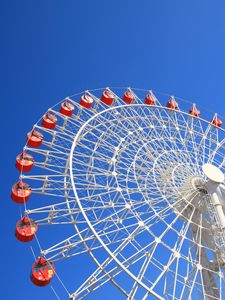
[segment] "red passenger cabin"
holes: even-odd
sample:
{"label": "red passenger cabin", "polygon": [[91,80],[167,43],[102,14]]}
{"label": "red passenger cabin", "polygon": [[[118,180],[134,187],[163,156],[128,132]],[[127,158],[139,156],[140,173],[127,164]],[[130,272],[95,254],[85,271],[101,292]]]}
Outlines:
{"label": "red passenger cabin", "polygon": [[69,117],[73,114],[74,110],[74,105],[73,105],[67,101],[66,101],[61,104],[60,113],[64,115]]}
{"label": "red passenger cabin", "polygon": [[102,102],[108,105],[112,105],[115,99],[114,94],[108,89],[106,89],[103,93],[101,99]]}
{"label": "red passenger cabin", "polygon": [[49,129],[54,129],[57,123],[57,117],[54,115],[48,112],[48,113],[45,114],[42,120],[42,126]]}
{"label": "red passenger cabin", "polygon": [[93,103],[93,98],[90,96],[86,94],[84,94],[83,96],[82,94],[80,101],[80,105],[86,108],[91,108]]}
{"label": "red passenger cabin", "polygon": [[28,201],[32,190],[31,191],[31,187],[28,184],[21,181],[19,181],[12,186],[12,191],[11,196],[12,200],[16,202],[17,203],[23,203]]}
{"label": "red passenger cabin", "polygon": [[19,171],[26,172],[30,171],[32,168],[34,163],[34,159],[31,155],[24,152],[20,153],[16,158],[16,167]]}
{"label": "red passenger cabin", "polygon": [[26,216],[23,217],[23,218],[18,221],[16,225],[16,229],[15,234],[17,239],[22,242],[27,242],[31,241],[34,237],[38,229],[38,225],[35,222],[35,221]]}
{"label": "red passenger cabin", "polygon": [[195,104],[192,104],[194,105],[190,108],[189,113],[191,115],[195,117],[199,117],[200,113],[200,112],[197,108]]}
{"label": "red passenger cabin", "polygon": [[128,90],[124,93],[123,98],[124,101],[129,104],[130,103],[132,103],[134,101],[135,97],[134,93],[129,89],[126,89]]}
{"label": "red passenger cabin", "polygon": [[39,147],[42,143],[44,137],[43,134],[35,130],[33,130],[27,134],[27,144],[31,147]]}
{"label": "red passenger cabin", "polygon": [[167,107],[171,109],[175,109],[174,110],[178,109],[178,104],[173,96],[171,96],[171,97],[167,103]]}
{"label": "red passenger cabin", "polygon": [[219,119],[217,114],[215,114],[211,122],[211,123],[217,127],[221,127],[223,123],[222,120]]}
{"label": "red passenger cabin", "polygon": [[148,105],[155,105],[156,103],[156,99],[152,92],[151,91],[146,95],[145,99],[145,103]]}
{"label": "red passenger cabin", "polygon": [[33,264],[31,274],[31,280],[35,285],[40,286],[45,286],[49,284],[51,280],[55,273],[55,269],[53,263],[46,260],[45,258],[41,257]]}

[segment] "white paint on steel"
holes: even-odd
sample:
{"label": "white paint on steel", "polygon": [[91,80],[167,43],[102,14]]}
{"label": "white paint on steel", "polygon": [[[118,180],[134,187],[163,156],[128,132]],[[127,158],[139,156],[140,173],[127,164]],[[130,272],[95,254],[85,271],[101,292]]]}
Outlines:
{"label": "white paint on steel", "polygon": [[[88,92],[96,101],[91,110],[82,109],[76,101],[69,99],[77,109],[77,113],[70,118],[65,117],[54,109],[49,109],[63,121],[52,131],[36,125],[35,128],[42,131],[45,136],[51,136],[43,142],[45,149],[25,149],[44,156],[44,161],[35,162],[36,167],[43,171],[44,175],[39,172],[35,175],[27,174],[20,176],[25,180],[30,180],[34,183],[41,183],[39,187],[32,187],[33,194],[44,195],[55,201],[39,208],[27,209],[27,213],[35,216],[39,225],[67,224],[75,227],[76,233],[41,252],[51,260],[55,261],[88,252],[99,267],[71,297],[81,299],[110,280],[129,299],[139,299],[139,287],[146,291],[143,300],[154,296],[159,299],[166,295],[173,300],[195,297],[196,290],[202,286],[201,297],[205,300],[212,300],[207,295],[217,295],[217,283],[221,296],[224,289],[223,267],[224,237],[219,234],[219,227],[224,228],[224,198],[225,190],[220,183],[225,180],[220,170],[224,170],[225,163],[224,152],[225,139],[219,138],[219,132],[225,133],[223,129],[215,128],[211,123],[200,118],[193,118],[187,113],[166,108],[159,103],[153,107],[146,106],[141,98],[137,98],[136,103],[126,105],[119,97],[112,107],[105,107],[97,97]],[[106,177],[113,175],[114,186],[107,185],[96,202],[89,190],[94,189],[95,177],[92,167],[99,145],[107,146],[107,139],[111,133],[118,143],[112,142],[113,152],[109,159],[111,168],[110,173],[99,164],[97,171]],[[85,152],[78,153],[81,165],[87,168],[87,176],[93,175],[93,183],[82,181],[79,172],[75,176],[72,163],[75,146],[83,140],[84,151],[89,143],[94,143],[95,138],[88,140],[88,134],[98,129],[98,124],[92,121],[101,116],[101,122],[109,122],[108,117],[113,110],[116,123],[111,122],[105,131],[100,132],[88,162],[84,162]],[[129,163],[124,164],[127,185],[120,186],[121,171],[116,169],[121,160],[121,150],[129,147],[128,140],[132,147],[134,156],[128,151]],[[152,234],[152,245],[144,245],[145,241],[137,243],[137,239],[142,233]],[[127,274],[132,280],[133,284],[131,288],[126,286],[120,279],[120,273]],[[169,253],[169,259],[164,261],[154,253],[161,247]],[[136,191],[127,184],[137,184],[137,189],[143,196],[138,202],[130,196]],[[107,233],[105,211],[109,211],[113,224],[112,229]],[[142,218],[142,214],[134,206],[142,207],[144,203],[147,207],[148,218]],[[136,263],[140,260],[141,267],[134,274],[128,263]],[[208,248],[217,253],[213,261],[209,261],[206,254]],[[122,203],[112,202],[115,191],[123,196]],[[170,233],[176,235],[174,246],[164,239]],[[165,227],[162,233],[153,232],[151,228],[158,224]],[[104,259],[97,256],[95,250],[102,248],[106,250]],[[129,222],[134,219],[136,228],[132,231],[129,227]],[[157,283],[164,286],[164,292],[157,290]],[[216,283],[207,285],[207,282],[219,276],[219,280],[215,279]],[[70,175],[66,164],[70,154]],[[203,174],[209,179],[206,185],[203,184]],[[109,202],[104,202],[104,196],[112,197]],[[154,267],[159,274],[154,273],[147,274]],[[127,246],[132,248],[132,253],[125,252]],[[104,155],[99,155],[103,163],[105,159]],[[114,242],[118,242],[118,248],[114,249]],[[190,252],[186,254],[184,249],[189,247]],[[120,218],[118,212],[122,212],[124,217]],[[206,196],[206,188],[211,197]],[[120,137],[120,131],[126,134]],[[177,229],[177,223],[183,224]],[[181,273],[182,263],[185,267]],[[117,238],[111,239],[111,234]],[[82,195],[81,191],[88,191]],[[195,248],[195,257],[192,253]],[[122,113],[129,109],[128,113]],[[85,126],[89,126],[86,132]],[[95,215],[99,211],[103,213]]]}
{"label": "white paint on steel", "polygon": [[207,178],[216,183],[220,183],[224,182],[224,175],[222,171],[218,168],[215,166],[211,164],[207,163],[208,164],[204,164],[202,168],[204,173]]}

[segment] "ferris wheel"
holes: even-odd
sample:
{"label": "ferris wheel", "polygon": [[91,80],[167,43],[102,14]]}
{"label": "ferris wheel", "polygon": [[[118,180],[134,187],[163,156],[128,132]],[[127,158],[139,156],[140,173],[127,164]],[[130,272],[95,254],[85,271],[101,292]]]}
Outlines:
{"label": "ferris wheel", "polygon": [[[31,281],[38,286],[44,286],[55,280],[58,263],[66,263],[76,256],[87,252],[96,264],[96,270],[79,286],[69,293],[69,300],[83,299],[108,282],[114,284],[121,293],[121,299],[202,299],[206,300],[225,299],[225,281],[224,277],[225,257],[225,187],[224,183],[225,163],[225,136],[221,121],[216,113],[210,121],[202,119],[196,105],[192,104],[187,112],[179,108],[177,100],[173,96],[163,105],[152,91],[133,89],[112,89],[108,88],[89,91],[69,97],[48,110],[40,120],[27,135],[27,142],[22,152],[16,158],[16,167],[20,172],[19,181],[12,186],[12,199],[19,204],[24,204],[24,214],[16,225],[16,238],[24,243],[35,239],[41,249],[31,271]],[[54,226],[58,241],[52,240],[52,234],[46,234]],[[38,240],[43,229],[47,246]],[[61,225],[65,234],[56,231]]]}

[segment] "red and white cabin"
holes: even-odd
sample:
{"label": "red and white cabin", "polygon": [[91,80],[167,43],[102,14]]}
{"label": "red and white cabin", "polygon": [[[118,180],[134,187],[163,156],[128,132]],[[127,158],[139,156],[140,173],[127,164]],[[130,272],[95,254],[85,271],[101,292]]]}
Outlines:
{"label": "red and white cabin", "polygon": [[19,171],[26,172],[30,171],[32,168],[34,164],[34,159],[32,155],[31,157],[31,155],[24,152],[23,152],[18,155],[17,154],[16,161],[16,167]]}
{"label": "red and white cabin", "polygon": [[28,201],[32,190],[31,191],[31,187],[28,184],[21,181],[19,181],[12,186],[12,191],[11,196],[12,200],[16,202],[17,203],[23,203]]}
{"label": "red and white cabin", "polygon": [[145,103],[148,105],[155,105],[156,103],[156,99],[152,92],[150,92],[146,95],[145,99]]}
{"label": "red and white cabin", "polygon": [[192,104],[194,105],[190,108],[189,113],[191,115],[195,117],[199,117],[200,113],[200,112],[197,108],[195,104]]}
{"label": "red and white cabin", "polygon": [[42,120],[42,126],[46,128],[51,129],[55,128],[55,127],[57,123],[57,117],[54,115],[48,112],[48,113],[45,114]]}
{"label": "red and white cabin", "polygon": [[167,105],[168,108],[176,110],[177,108],[178,110],[178,103],[176,102],[174,97],[172,95],[171,98],[168,100]]}
{"label": "red and white cabin", "polygon": [[115,99],[115,97],[113,93],[108,89],[106,89],[103,93],[101,99],[102,102],[108,105],[112,105]]}
{"label": "red and white cabin", "polygon": [[215,114],[211,122],[211,123],[217,127],[221,127],[223,123],[222,120],[219,119],[217,114]]}
{"label": "red and white cabin", "polygon": [[47,261],[45,258],[40,257],[37,261],[33,264],[31,272],[31,281],[36,285],[42,287],[40,286],[45,286],[49,284],[53,277],[55,273],[55,268],[52,262]]}
{"label": "red and white cabin", "polygon": [[131,103],[135,100],[135,96],[133,92],[129,89],[127,89],[127,92],[126,90],[123,96],[123,100],[127,103]]}
{"label": "red and white cabin", "polygon": [[15,235],[18,240],[22,242],[28,242],[32,240],[34,238],[36,233],[38,229],[38,224],[35,223],[35,221],[26,216],[25,216],[17,222],[16,226]]}
{"label": "red and white cabin", "polygon": [[44,137],[43,134],[35,130],[33,130],[27,134],[27,144],[31,147],[39,147],[42,143]]}
{"label": "red and white cabin", "polygon": [[84,94],[83,96],[82,94],[80,101],[80,105],[86,108],[91,108],[94,101],[92,97],[86,94]]}
{"label": "red and white cabin", "polygon": [[73,114],[74,110],[74,104],[73,106],[70,102],[66,101],[61,104],[60,113],[64,115],[69,117]]}

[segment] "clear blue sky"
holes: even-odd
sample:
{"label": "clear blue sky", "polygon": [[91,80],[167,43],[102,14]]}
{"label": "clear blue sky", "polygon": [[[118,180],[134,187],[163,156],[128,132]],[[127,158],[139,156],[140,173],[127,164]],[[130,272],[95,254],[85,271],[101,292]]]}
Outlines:
{"label": "clear blue sky", "polygon": [[[14,299],[21,300],[26,298],[34,300],[41,299],[56,300],[50,288],[40,289],[32,286],[29,280],[29,272],[33,259],[29,248],[14,239],[14,225],[20,215],[18,206],[11,202],[9,195],[12,182],[17,180],[18,174],[14,167],[15,157],[21,150],[25,142],[26,133],[43,113],[60,99],[66,96],[82,90],[106,86],[130,86],[156,90],[183,97],[211,110],[216,111],[225,116],[225,2],[221,0],[214,1],[204,0],[173,0],[167,1],[135,0],[115,0],[111,1],[99,0],[84,0],[68,1],[50,0],[28,1],[2,0],[0,4],[1,40],[0,54],[1,70],[1,158],[0,162],[1,174],[1,244],[0,299],[9,300]],[[73,269],[61,267],[60,271],[70,277],[75,286],[84,279],[88,270],[85,257],[74,262]],[[114,289],[110,288],[110,294],[104,288],[90,299],[119,299]]]}

